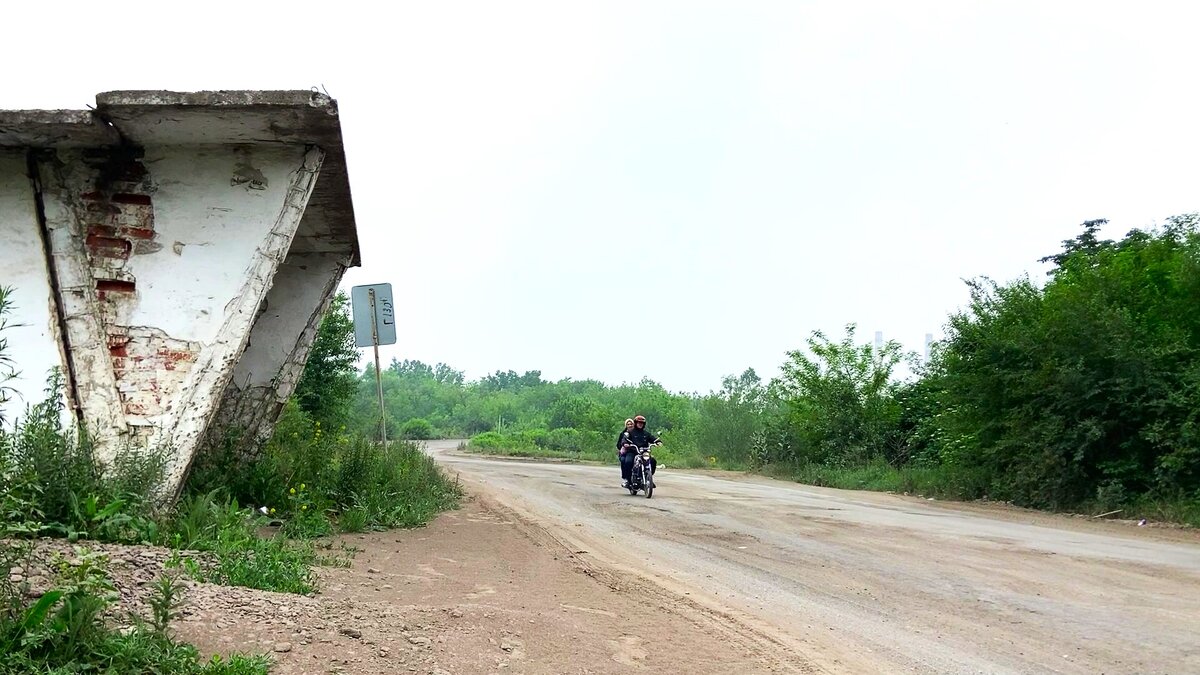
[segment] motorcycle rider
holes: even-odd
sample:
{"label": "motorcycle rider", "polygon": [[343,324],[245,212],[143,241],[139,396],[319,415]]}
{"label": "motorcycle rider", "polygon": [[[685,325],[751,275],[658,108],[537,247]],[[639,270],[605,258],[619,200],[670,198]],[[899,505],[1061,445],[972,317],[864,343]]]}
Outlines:
{"label": "motorcycle rider", "polygon": [[633,418],[625,419],[624,429],[619,435],[616,442],[616,447],[619,457],[622,480],[622,486],[627,487],[632,467],[632,461],[627,462],[625,458],[626,453],[630,455],[632,459],[632,453],[627,453],[628,446],[630,445],[629,436],[635,427]]}
{"label": "motorcycle rider", "polygon": [[[636,449],[646,448],[659,442],[658,438],[646,429],[646,418],[640,414],[633,418],[634,425],[632,431],[627,429],[618,440],[618,448],[621,453],[622,475],[624,482],[623,487],[627,487],[636,454]],[[656,471],[657,460],[651,456],[651,475]]]}

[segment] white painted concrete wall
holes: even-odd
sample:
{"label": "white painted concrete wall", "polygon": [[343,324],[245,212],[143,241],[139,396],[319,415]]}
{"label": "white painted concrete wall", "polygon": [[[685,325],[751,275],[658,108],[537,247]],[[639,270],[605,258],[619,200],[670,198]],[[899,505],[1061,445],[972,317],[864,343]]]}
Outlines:
{"label": "white painted concrete wall", "polygon": [[[296,349],[298,340],[314,316],[324,309],[328,287],[340,270],[339,260],[333,256],[319,254],[291,255],[279,268],[267,297],[265,310],[251,331],[250,342],[235,369],[233,381],[241,388],[274,384],[284,365]],[[284,396],[290,395],[290,389]]]}
{"label": "white painted concrete wall", "polygon": [[[61,296],[53,297],[24,151],[0,151],[0,284],[15,286],[17,308],[6,336],[25,376],[15,383],[25,400],[5,406],[6,417],[41,399],[47,370],[64,362],[53,301],[63,306],[84,416],[97,437],[102,459],[129,441],[172,447],[175,454],[169,468],[169,488],[176,491],[234,377],[269,411],[252,426],[270,430],[280,401],[294,390],[320,316],[347,263],[346,254],[295,254],[285,263],[325,156],[321,150],[278,146],[175,146],[147,149],[141,163],[150,171],[150,180],[126,185],[117,191],[150,200],[132,208],[119,205],[112,194],[97,192],[97,166],[75,151],[60,151],[58,160],[40,164],[48,242]],[[99,254],[92,237],[97,227],[108,228],[106,236],[117,237],[131,209],[147,218],[136,226],[152,225],[153,238],[139,238],[128,257]],[[103,291],[109,280],[133,284],[134,292]],[[269,293],[265,315],[258,310]]]}
{"label": "white painted concrete wall", "polygon": [[48,372],[55,367],[63,368],[52,296],[47,274],[46,260],[36,215],[34,195],[27,173],[25,152],[21,151],[0,150],[0,286],[12,287],[13,293],[10,298],[15,308],[8,318],[9,328],[1,335],[8,339],[8,356],[12,358],[20,372],[19,378],[8,383],[18,394],[4,406],[4,417],[11,423],[15,417],[23,416],[27,406],[43,401]]}
{"label": "white painted concrete wall", "polygon": [[257,449],[256,442],[269,435],[287,399],[295,391],[321,320],[342,277],[346,260],[344,255],[292,253],[278,270],[263,311],[251,332],[250,342],[234,370],[234,378],[226,388],[220,411],[214,423],[216,433],[235,432],[240,440],[240,451],[250,453]]}
{"label": "white painted concrete wall", "polygon": [[[172,146],[164,149],[147,148],[144,164],[149,167],[157,189],[153,197],[156,239],[163,247],[157,254],[133,256],[126,267],[137,280],[139,299],[128,319],[131,326],[153,326],[175,339],[208,343],[215,340],[225,323],[227,306],[241,291],[254,254],[274,227],[281,211],[294,173],[303,165],[305,148],[257,146],[238,151],[226,146],[210,147]],[[230,183],[238,164],[259,170],[267,180],[265,189],[260,190]]]}
{"label": "white painted concrete wall", "polygon": [[[159,327],[185,331],[204,345],[171,405],[170,418],[161,420],[153,440],[177,448],[167,469],[170,488],[177,492],[217,410],[279,266],[290,249],[325,156],[319,149],[284,148],[251,155],[226,156],[223,173],[219,161],[204,159],[191,162],[192,154],[180,153],[173,162],[165,155],[162,168],[148,157],[160,187],[155,199],[156,211],[163,196],[168,196],[161,239],[169,242],[177,231],[181,236],[206,226],[208,220],[218,220],[226,226],[219,231],[229,238],[213,237],[210,245],[224,250],[190,261],[181,254],[173,274],[181,275],[181,267],[194,270],[197,265],[218,267],[211,278],[203,276],[205,290],[189,292],[165,280],[172,275],[172,265],[139,277],[139,283],[150,281],[148,292],[158,297],[166,293],[186,304],[178,305],[186,316],[198,308],[208,309],[210,314],[200,314],[206,319],[220,307],[221,324],[200,320],[201,328],[184,328],[172,319],[159,322]],[[274,191],[276,182],[282,189],[278,205],[272,210],[260,207],[250,210],[247,217],[234,219],[210,209],[188,208],[187,204],[239,209],[256,202],[233,198],[227,190],[240,189],[250,194],[255,189],[233,184],[248,165],[267,182],[262,192]],[[210,178],[206,181],[188,182],[197,172]],[[231,259],[240,262],[240,275],[230,270]],[[134,320],[141,316],[154,321],[153,312],[134,313]],[[171,201],[168,195],[173,190],[188,196]],[[253,234],[244,236],[234,230],[251,229]],[[189,224],[187,228],[176,228],[172,221]],[[221,207],[227,201],[239,206]],[[216,266],[219,260],[227,261],[223,267]],[[212,182],[220,175],[222,183]]]}

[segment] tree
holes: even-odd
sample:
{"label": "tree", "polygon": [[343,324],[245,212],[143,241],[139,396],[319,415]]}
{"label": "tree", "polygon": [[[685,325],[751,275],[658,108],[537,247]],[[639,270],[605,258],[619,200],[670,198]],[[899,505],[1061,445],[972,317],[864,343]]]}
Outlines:
{"label": "tree", "polygon": [[423,380],[427,379],[431,380],[435,378],[435,373],[434,368],[418,360],[407,360],[400,361],[394,358],[387,369],[403,378]]}
{"label": "tree", "polygon": [[1157,231],[1132,231],[1118,243],[1095,238],[1096,221],[1089,221],[1079,238],[1064,243],[1064,253],[1050,258],[1057,266],[1043,289],[1025,279],[1006,285],[973,281],[972,299],[966,311],[952,315],[937,370],[942,391],[936,427],[943,443],[942,456],[953,463],[974,466],[991,477],[990,494],[1034,507],[1069,507],[1088,500],[1119,504],[1124,496],[1156,491],[1164,495],[1189,494],[1200,488],[1200,251],[1200,233],[1195,216],[1181,216]]}
{"label": "tree", "polygon": [[799,350],[788,351],[788,361],[783,364],[778,390],[789,411],[789,421],[799,442],[800,458],[824,463],[849,464],[865,462],[881,455],[897,425],[900,413],[894,397],[897,385],[892,378],[894,369],[904,357],[900,345],[892,340],[877,350],[872,344],[855,345],[856,325],[848,324],[844,338],[838,342],[830,341],[821,331],[815,331],[808,341],[808,354]]}
{"label": "tree", "polygon": [[434,367],[433,374],[434,379],[440,384],[454,386],[458,387],[464,384],[464,373],[451,367],[444,363],[439,363]]}
{"label": "tree", "polygon": [[695,423],[695,438],[699,450],[726,461],[743,461],[750,456],[754,439],[763,429],[763,415],[766,402],[766,389],[761,379],[753,369],[748,369],[739,376],[730,375],[723,378],[721,390],[701,400],[699,404],[700,415]]}
{"label": "tree", "polygon": [[1064,240],[1062,252],[1038,259],[1041,263],[1052,262],[1056,267],[1047,274],[1053,275],[1062,268],[1065,262],[1073,256],[1089,259],[1093,259],[1101,251],[1113,245],[1113,240],[1101,240],[1095,235],[1101,227],[1109,222],[1106,218],[1086,221],[1081,225],[1084,231],[1074,239]]}
{"label": "tree", "polygon": [[333,300],[319,327],[301,378],[294,394],[301,408],[315,420],[331,426],[344,424],[352,406],[357,386],[356,367],[358,353],[354,343],[354,325],[349,313],[349,299],[345,293],[339,292]]}

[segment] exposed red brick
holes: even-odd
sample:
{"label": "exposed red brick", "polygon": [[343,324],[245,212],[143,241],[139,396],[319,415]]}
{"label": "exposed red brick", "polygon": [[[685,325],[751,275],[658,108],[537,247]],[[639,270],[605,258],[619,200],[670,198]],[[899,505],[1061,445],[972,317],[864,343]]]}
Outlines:
{"label": "exposed red brick", "polygon": [[114,279],[97,279],[96,284],[97,291],[104,293],[110,292],[125,293],[132,293],[136,291],[134,282]]}
{"label": "exposed red brick", "polygon": [[120,238],[104,236],[96,234],[90,234],[86,240],[87,245],[94,253],[108,257],[128,258],[132,248],[132,244],[128,240]]}
{"label": "exposed red brick", "polygon": [[143,228],[126,227],[121,230],[124,235],[132,238],[150,240],[156,235],[153,229]]}
{"label": "exposed red brick", "polygon": [[100,200],[96,201],[92,201],[87,204],[85,209],[89,214],[107,216],[115,215],[120,213],[120,208],[106,200]]}
{"label": "exposed red brick", "polygon": [[152,198],[148,195],[129,192],[120,192],[114,193],[109,196],[97,191],[92,191],[81,194],[81,198],[86,201],[97,202],[109,202],[119,204],[130,204],[150,206],[152,203]]}
{"label": "exposed red brick", "polygon": [[92,224],[88,226],[88,233],[89,237],[95,235],[105,237],[117,237],[119,233],[117,228],[112,226],[100,224]]}
{"label": "exposed red brick", "polygon": [[128,356],[128,342],[124,341],[119,343],[110,342],[109,347],[110,354],[114,357],[118,357],[123,358]]}
{"label": "exposed red brick", "polygon": [[151,205],[151,197],[147,195],[128,193],[118,193],[111,196],[110,201],[115,203],[144,205],[148,206]]}

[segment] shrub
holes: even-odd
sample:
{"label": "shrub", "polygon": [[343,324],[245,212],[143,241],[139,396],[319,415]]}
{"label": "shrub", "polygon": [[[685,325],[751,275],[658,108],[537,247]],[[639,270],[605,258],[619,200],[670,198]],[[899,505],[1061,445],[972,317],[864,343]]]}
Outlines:
{"label": "shrub", "polygon": [[432,424],[427,419],[415,418],[407,421],[400,427],[400,435],[402,439],[411,440],[426,440],[434,438],[434,432]]}

